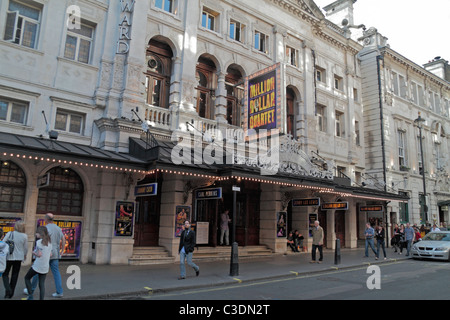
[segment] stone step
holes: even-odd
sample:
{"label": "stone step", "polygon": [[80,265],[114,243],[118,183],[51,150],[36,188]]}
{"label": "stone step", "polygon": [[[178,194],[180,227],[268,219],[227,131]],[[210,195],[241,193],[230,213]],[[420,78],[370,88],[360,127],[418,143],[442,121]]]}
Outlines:
{"label": "stone step", "polygon": [[175,257],[170,257],[168,252],[165,248],[161,247],[137,247],[133,249],[133,254],[129,261],[129,265],[142,265],[159,264],[163,264],[172,263],[175,261]]}
{"label": "stone step", "polygon": [[[162,247],[137,247],[133,249],[133,254],[129,261],[129,265],[140,265],[163,264],[175,263],[175,257],[170,257],[168,252]],[[227,260],[231,259],[231,246],[205,247],[195,247],[193,259],[195,261],[208,261]],[[238,247],[239,258],[247,259],[248,258],[255,258],[269,256],[273,254],[272,250],[262,245],[257,246]]]}

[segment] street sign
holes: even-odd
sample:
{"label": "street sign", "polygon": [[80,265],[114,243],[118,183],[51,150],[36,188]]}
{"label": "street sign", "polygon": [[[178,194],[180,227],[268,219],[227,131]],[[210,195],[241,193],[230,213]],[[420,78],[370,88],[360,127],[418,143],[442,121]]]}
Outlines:
{"label": "street sign", "polygon": [[323,203],[321,207],[322,210],[331,210],[335,209],[342,210],[348,210],[348,202],[332,202],[330,203]]}
{"label": "street sign", "polygon": [[294,207],[313,206],[320,206],[320,198],[307,198],[303,199],[293,199],[292,202],[292,206]]}

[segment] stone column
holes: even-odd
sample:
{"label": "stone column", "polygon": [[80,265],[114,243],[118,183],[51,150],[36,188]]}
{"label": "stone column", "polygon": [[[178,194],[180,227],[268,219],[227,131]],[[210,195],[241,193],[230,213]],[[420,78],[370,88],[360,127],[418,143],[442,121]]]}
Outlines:
{"label": "stone column", "polygon": [[286,238],[277,238],[277,212],[281,211],[281,196],[279,186],[276,185],[261,183],[260,220],[260,243],[266,245],[276,253],[282,253],[286,252]]}

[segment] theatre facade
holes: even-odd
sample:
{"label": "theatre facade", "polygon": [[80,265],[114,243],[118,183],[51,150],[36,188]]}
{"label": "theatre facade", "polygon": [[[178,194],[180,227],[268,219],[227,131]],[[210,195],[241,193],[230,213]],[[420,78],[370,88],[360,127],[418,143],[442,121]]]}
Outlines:
{"label": "theatre facade", "polygon": [[[2,53],[0,81],[0,185],[0,221],[5,231],[11,230],[18,219],[26,221],[30,249],[33,244],[35,230],[46,212],[54,213],[68,240],[63,258],[79,260],[83,263],[108,264],[130,263],[142,248],[160,247],[171,261],[176,261],[181,224],[189,218],[196,227],[198,247],[219,248],[220,215],[225,209],[235,214],[236,240],[241,247],[264,246],[274,253],[286,252],[286,232],[297,229],[306,237],[305,247],[310,247],[309,229],[314,220],[319,220],[326,232],[325,246],[333,249],[338,238],[342,247],[354,248],[362,238],[365,222],[385,223],[388,202],[406,202],[409,197],[362,186],[365,179],[365,157],[360,65],[356,55],[363,47],[346,36],[340,27],[328,21],[313,1],[190,1],[150,1],[79,1],[77,6],[68,7],[60,1],[32,1],[10,0],[0,3],[0,48]],[[23,33],[20,25],[25,21],[30,27]],[[56,15],[66,19],[51,20]]]}

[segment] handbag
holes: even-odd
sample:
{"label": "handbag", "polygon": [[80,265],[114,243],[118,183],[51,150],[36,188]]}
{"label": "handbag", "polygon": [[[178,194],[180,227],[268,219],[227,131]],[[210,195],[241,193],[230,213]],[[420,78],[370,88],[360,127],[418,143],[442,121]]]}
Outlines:
{"label": "handbag", "polygon": [[15,244],[13,240],[14,235],[14,231],[11,232],[11,237],[7,240],[5,242],[9,247],[9,254],[13,254],[15,248]]}

